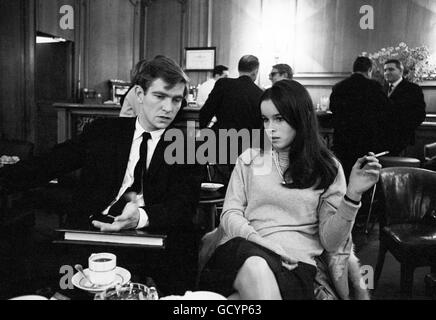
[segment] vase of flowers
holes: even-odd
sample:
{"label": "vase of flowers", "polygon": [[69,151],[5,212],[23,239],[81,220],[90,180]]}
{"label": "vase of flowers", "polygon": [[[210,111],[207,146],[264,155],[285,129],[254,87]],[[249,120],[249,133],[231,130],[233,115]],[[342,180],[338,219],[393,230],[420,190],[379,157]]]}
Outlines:
{"label": "vase of flowers", "polygon": [[418,83],[424,80],[429,80],[436,79],[436,67],[430,64],[429,60],[430,54],[429,49],[425,46],[411,48],[403,42],[394,47],[383,48],[375,53],[362,52],[362,56],[367,56],[373,61],[373,78],[383,83],[384,79],[383,75],[384,71],[384,63],[390,59],[397,59],[403,63],[404,69],[404,77],[408,80],[414,83]]}

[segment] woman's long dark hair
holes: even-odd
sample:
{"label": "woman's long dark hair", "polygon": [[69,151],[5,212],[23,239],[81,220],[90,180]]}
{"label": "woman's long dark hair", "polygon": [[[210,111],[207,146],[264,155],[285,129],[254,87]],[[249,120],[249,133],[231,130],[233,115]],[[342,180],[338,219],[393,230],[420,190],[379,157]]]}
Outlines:
{"label": "woman's long dark hair", "polygon": [[295,129],[296,133],[295,137],[291,144],[289,154],[289,167],[284,174],[285,181],[292,181],[292,183],[287,183],[286,186],[292,188],[303,189],[313,187],[317,189],[326,189],[333,183],[336,177],[338,169],[333,158],[333,154],[327,148],[324,141],[319,134],[317,118],[313,107],[312,100],[307,90],[299,83],[293,80],[283,80],[277,82],[270,88],[264,92],[261,98],[261,102],[271,100],[285,121]]}

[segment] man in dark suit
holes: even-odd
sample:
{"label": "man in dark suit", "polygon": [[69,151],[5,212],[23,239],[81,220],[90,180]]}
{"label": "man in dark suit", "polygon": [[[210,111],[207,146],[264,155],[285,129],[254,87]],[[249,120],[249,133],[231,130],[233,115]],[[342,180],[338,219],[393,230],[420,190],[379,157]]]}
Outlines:
{"label": "man in dark suit", "polygon": [[426,114],[425,110],[426,105],[421,87],[403,78],[404,67],[400,61],[395,59],[390,59],[384,65],[384,73],[387,84],[386,91],[393,104],[386,116],[386,125],[389,130],[389,142],[391,155],[399,155],[410,144],[414,144],[415,140],[415,129],[424,121]]}
{"label": "man in dark suit", "polygon": [[[239,77],[238,79],[225,78],[219,79],[216,83],[206,102],[200,112],[200,128],[212,127],[217,134],[220,129],[234,129],[238,131],[246,128],[251,134],[253,129],[260,129],[262,125],[259,104],[261,95],[263,91],[255,84],[258,74],[259,66],[259,62],[257,57],[250,55],[245,55],[240,60],[238,65]],[[219,145],[227,145],[227,163],[219,163],[223,166],[218,167],[221,171],[223,176],[221,181],[227,184],[227,182],[236,159],[233,155],[237,155],[231,149],[236,150],[238,155],[243,152],[243,144],[240,140],[238,146],[231,146],[217,139]],[[220,149],[216,151],[218,156],[225,151]]]}
{"label": "man in dark suit", "polygon": [[241,58],[238,66],[239,78],[235,79],[227,78],[219,79],[216,83],[205,104],[200,111],[200,127],[205,129],[215,115],[217,120],[213,128],[226,129],[259,129],[261,124],[260,117],[259,101],[263,91],[254,83],[258,76],[259,62],[255,56],[247,55]]}
{"label": "man in dark suit", "polygon": [[[177,64],[170,59],[158,58],[145,63],[133,86],[135,109],[140,111],[137,118],[121,118],[96,120],[84,129],[83,133],[71,140],[56,146],[51,153],[43,157],[21,162],[13,166],[0,170],[0,189],[4,194],[27,189],[47,182],[54,178],[77,169],[81,169],[81,184],[75,195],[74,207],[68,217],[68,227],[84,228],[88,225],[88,216],[94,214],[92,225],[103,231],[119,231],[123,229],[142,229],[167,235],[167,245],[164,255],[156,256],[154,260],[147,260],[144,267],[153,266],[153,270],[161,271],[159,275],[149,274],[159,280],[175,279],[181,283],[167,283],[168,294],[178,293],[183,294],[185,290],[189,289],[195,274],[196,254],[194,231],[192,220],[199,197],[200,185],[197,165],[171,164],[164,157],[166,147],[171,143],[165,140],[165,133],[172,123],[179,111],[187,91],[188,78]],[[115,216],[114,222],[107,219],[111,216]]]}
{"label": "man in dark suit", "polygon": [[370,152],[375,152],[384,151],[385,145],[383,140],[384,134],[381,122],[382,116],[389,106],[389,101],[380,84],[375,81],[370,79],[372,70],[372,63],[370,59],[366,57],[358,57],[355,61],[353,67],[353,74],[348,78],[340,82],[334,86],[330,98],[330,109],[333,114],[333,125],[334,129],[333,140],[333,148],[336,155],[342,163],[347,179],[357,158]]}
{"label": "man in dark suit", "polygon": [[273,84],[281,80],[283,80],[287,79],[292,80],[293,78],[293,71],[291,67],[287,64],[277,64],[272,66],[272,69],[269,75],[269,78],[272,83]]}

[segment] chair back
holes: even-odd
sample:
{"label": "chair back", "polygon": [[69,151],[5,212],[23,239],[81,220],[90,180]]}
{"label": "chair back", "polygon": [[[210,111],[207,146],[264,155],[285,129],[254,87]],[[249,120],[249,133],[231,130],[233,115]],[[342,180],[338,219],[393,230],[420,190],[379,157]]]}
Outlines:
{"label": "chair back", "polygon": [[0,140],[0,156],[4,155],[9,156],[17,156],[22,160],[26,159],[33,155],[34,148],[34,144],[30,142],[21,140],[2,140],[4,139]]}
{"label": "chair back", "polygon": [[419,168],[407,167],[393,167],[391,168],[385,168],[381,170],[380,179],[379,183],[381,194],[382,209],[380,213],[380,226],[383,227],[387,225],[403,223],[415,223],[423,221],[423,219],[429,219],[429,221],[436,222],[436,172]]}
{"label": "chair back", "polygon": [[408,157],[390,156],[383,156],[379,158],[381,164],[383,168],[392,167],[415,167],[419,168],[421,166],[421,162],[419,159],[415,158]]}
{"label": "chair back", "polygon": [[436,142],[432,143],[431,143],[424,145],[424,159],[425,161],[429,161],[433,159],[432,158],[436,157]]}

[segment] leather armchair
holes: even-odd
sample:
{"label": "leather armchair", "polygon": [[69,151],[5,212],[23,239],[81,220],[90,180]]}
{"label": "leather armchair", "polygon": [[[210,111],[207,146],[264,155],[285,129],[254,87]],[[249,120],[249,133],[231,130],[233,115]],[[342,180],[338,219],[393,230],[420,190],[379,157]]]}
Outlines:
{"label": "leather armchair", "polygon": [[[19,158],[19,160],[23,160],[29,158],[33,155],[34,148],[34,144],[30,142],[22,140],[12,140],[0,139],[0,156],[15,156]],[[11,207],[13,202],[18,195],[6,197],[3,193],[1,182],[0,185],[0,211],[7,207]],[[3,166],[0,164],[0,168]]]}
{"label": "leather armchair", "polygon": [[380,277],[386,252],[390,251],[401,265],[401,293],[409,298],[412,294],[414,268],[422,266],[432,266],[432,271],[436,271],[436,172],[418,168],[400,167],[382,169],[378,188],[381,192],[381,206],[379,211],[380,217],[380,244],[375,274],[375,283],[376,287]]}
{"label": "leather armchair", "polygon": [[436,171],[436,142],[432,143],[431,143],[424,145],[424,163],[423,168],[430,170]]}
{"label": "leather armchair", "polygon": [[[344,271],[344,276],[334,276],[332,275],[333,265],[338,263],[338,256],[334,255],[329,257],[325,251],[321,256],[316,258],[317,272],[314,282],[314,294],[316,300],[370,300],[369,291],[361,286],[362,279],[360,262],[354,253],[354,249],[352,249],[348,258]],[[199,288],[200,282],[200,275],[203,270],[207,272],[206,264],[213,254],[216,249],[221,238],[224,232],[222,228],[218,227],[203,236],[200,242],[198,258],[198,270],[196,282],[196,287]],[[348,288],[341,286],[341,284],[348,285]],[[344,256],[342,252],[340,255]],[[343,277],[347,278],[341,280]]]}
{"label": "leather armchair", "polygon": [[429,161],[436,157],[436,142],[432,142],[434,143],[431,143],[424,145],[424,159],[425,161]]}
{"label": "leather armchair", "polygon": [[[11,292],[15,292],[22,283],[30,283],[32,280],[31,273],[32,267],[26,262],[33,252],[33,242],[31,237],[35,222],[35,218],[33,210],[26,210],[27,202],[21,201],[22,193],[10,195],[3,193],[0,176],[0,264],[2,267],[0,274],[2,281],[0,288],[0,297],[6,298],[11,296]],[[21,160],[27,159],[33,155],[34,145],[30,142],[19,140],[8,140],[0,139],[0,156],[17,156]],[[14,274],[19,274],[20,284],[18,281]]]}

